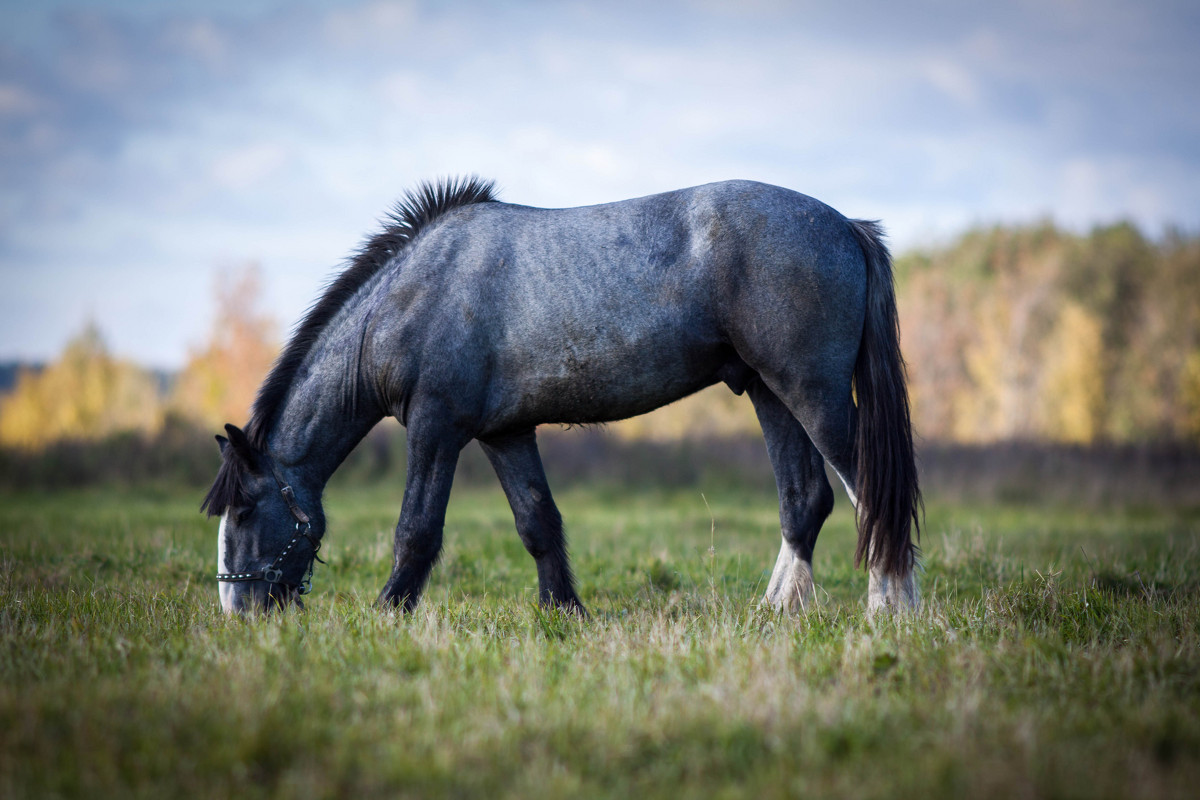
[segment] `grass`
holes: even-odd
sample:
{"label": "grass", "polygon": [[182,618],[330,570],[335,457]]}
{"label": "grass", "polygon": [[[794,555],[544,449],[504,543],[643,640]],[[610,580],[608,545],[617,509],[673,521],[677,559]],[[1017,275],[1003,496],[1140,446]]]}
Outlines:
{"label": "grass", "polygon": [[843,500],[821,536],[816,567],[821,599],[806,617],[785,617],[757,608],[779,543],[773,494],[717,488],[631,492],[582,487],[560,495],[582,596],[593,617],[584,622],[535,607],[535,576],[499,491],[456,489],[448,519],[445,552],[420,609],[408,618],[377,612],[370,605],[387,575],[398,489],[341,487],[327,498],[331,530],[307,610],[266,619],[225,619],[215,607],[215,525],[197,515],[195,494],[145,491],[6,494],[0,501],[0,797],[431,797],[785,797],[1010,796],[1191,797],[1200,779],[1200,514],[1193,511],[1093,511],[931,504],[925,538],[924,607],[917,617],[870,619],[863,614],[866,576],[850,564],[854,529]]}

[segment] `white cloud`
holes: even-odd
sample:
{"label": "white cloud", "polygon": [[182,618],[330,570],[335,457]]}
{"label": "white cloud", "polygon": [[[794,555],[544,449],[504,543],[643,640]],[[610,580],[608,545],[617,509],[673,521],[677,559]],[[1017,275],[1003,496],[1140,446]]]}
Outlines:
{"label": "white cloud", "polygon": [[225,67],[231,58],[231,42],[211,19],[190,19],[171,24],[166,35],[168,44],[199,59],[211,67]]}
{"label": "white cloud", "polygon": [[391,71],[377,82],[377,92],[380,99],[390,106],[395,107],[402,110],[429,103],[430,99],[426,87],[426,81],[422,75],[414,69]]}
{"label": "white cloud", "polygon": [[966,106],[974,107],[978,105],[980,100],[980,89],[975,78],[969,70],[962,65],[946,58],[933,58],[925,61],[922,70],[929,81],[938,89],[956,101]]}
{"label": "white cloud", "polygon": [[0,83],[0,116],[31,116],[45,109],[46,103],[34,95],[24,87],[11,83]]}
{"label": "white cloud", "polygon": [[210,165],[210,173],[214,181],[223,188],[234,190],[247,190],[271,177],[287,164],[289,157],[285,148],[275,143],[260,142],[240,147],[217,156]]}
{"label": "white cloud", "polygon": [[417,3],[404,0],[377,0],[361,4],[349,4],[344,8],[334,10],[327,15],[324,21],[324,33],[332,43],[344,48],[362,48],[395,47],[412,36],[417,27],[419,11]]}

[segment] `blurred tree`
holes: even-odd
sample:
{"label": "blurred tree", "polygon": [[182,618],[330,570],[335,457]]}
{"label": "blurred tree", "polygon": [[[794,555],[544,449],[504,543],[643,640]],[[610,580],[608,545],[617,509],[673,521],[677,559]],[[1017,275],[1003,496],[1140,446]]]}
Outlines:
{"label": "blurred tree", "polygon": [[1200,440],[1200,429],[1191,423],[1189,410],[1199,399],[1200,385],[1194,384],[1191,364],[1200,354],[1200,238],[1187,238],[1171,231],[1157,250],[1153,267],[1144,278],[1143,298],[1131,322],[1129,340],[1125,348],[1125,369],[1118,386],[1128,397],[1131,407],[1131,438],[1186,436]]}
{"label": "blurred tree", "polygon": [[1161,243],[1150,242],[1129,222],[1098,228],[1085,237],[1068,234],[1045,222],[1032,226],[977,229],[939,250],[908,255],[897,260],[898,296],[917,432],[926,438],[984,442],[1022,437],[1074,442],[1147,440],[1198,436],[1195,408],[1200,404],[1194,354],[1200,351],[1200,239],[1171,232]]}
{"label": "blurred tree", "polygon": [[1089,236],[1081,240],[1068,264],[1063,283],[1067,294],[1081,303],[1102,323],[1103,350],[1097,363],[1103,384],[1102,409],[1103,426],[1099,432],[1106,438],[1124,440],[1146,436],[1155,426],[1147,413],[1149,383],[1144,364],[1137,364],[1130,356],[1144,333],[1139,328],[1146,300],[1163,300],[1150,294],[1156,272],[1162,265],[1152,246],[1132,224],[1126,222],[1094,229]]}
{"label": "blurred tree", "polygon": [[123,431],[156,432],[162,425],[163,411],[156,380],[152,375],[130,362],[113,358],[108,351],[100,331],[94,323],[88,323],[80,334],[68,342],[60,359],[39,373],[23,372],[12,394],[0,400],[0,444],[27,449],[39,449],[52,442],[63,440],[95,440]]}
{"label": "blurred tree", "polygon": [[257,389],[266,375],[278,351],[275,321],[258,311],[261,289],[258,267],[252,264],[231,275],[223,271],[218,275],[215,285],[216,314],[209,342],[204,348],[192,352],[185,367],[176,380],[170,400],[170,410],[200,425],[216,430],[227,421],[241,425],[246,421]]}
{"label": "blurred tree", "polygon": [[1185,362],[1182,378],[1181,405],[1181,422],[1180,426],[1185,436],[1193,441],[1200,442],[1200,349],[1189,355]]}
{"label": "blurred tree", "polygon": [[1103,361],[1103,325],[1079,303],[1067,300],[1061,308],[1054,330],[1046,343],[1042,387],[1035,432],[1045,438],[1078,443],[1092,442],[1101,431],[1104,402],[1103,373],[1096,365]]}

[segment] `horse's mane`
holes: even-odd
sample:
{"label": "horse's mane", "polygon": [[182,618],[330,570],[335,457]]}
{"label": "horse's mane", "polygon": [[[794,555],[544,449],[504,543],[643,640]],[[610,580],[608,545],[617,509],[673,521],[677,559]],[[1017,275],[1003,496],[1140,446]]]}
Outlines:
{"label": "horse's mane", "polygon": [[[453,209],[477,203],[490,202],[496,199],[494,181],[471,176],[466,178],[444,179],[434,183],[423,182],[403,196],[386,216],[382,230],[367,240],[351,258],[347,267],[329,283],[321,297],[311,307],[295,329],[290,340],[275,362],[256,396],[246,434],[254,447],[265,452],[268,435],[282,407],[298,370],[326,327],[347,302],[374,276],[395,258],[429,225]],[[231,448],[226,448],[226,454],[219,472],[201,508],[211,516],[222,514],[228,506],[248,505],[244,483],[247,467]]]}

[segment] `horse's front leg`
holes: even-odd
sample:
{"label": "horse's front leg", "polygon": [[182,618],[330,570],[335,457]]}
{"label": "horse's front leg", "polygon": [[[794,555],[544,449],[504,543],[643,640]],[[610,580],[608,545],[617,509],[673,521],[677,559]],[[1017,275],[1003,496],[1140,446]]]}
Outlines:
{"label": "horse's front leg", "polygon": [[536,561],[539,585],[539,602],[544,606],[556,606],[584,616],[585,610],[574,589],[574,580],[569,564],[561,516],[552,498],[537,448],[534,430],[518,434],[480,442],[500,481],[512,509],[518,532],[527,550]]}
{"label": "horse's front leg", "polygon": [[408,440],[408,462],[405,491],[401,515],[395,531],[393,568],[391,575],[377,600],[382,607],[398,607],[408,612],[416,607],[422,590],[441,551],[446,508],[462,443],[460,438],[443,431],[421,430],[419,426],[410,425]]}
{"label": "horse's front leg", "polygon": [[780,515],[783,543],[763,601],[776,608],[787,611],[804,610],[814,594],[812,566],[813,550],[821,527],[833,508],[833,494],[824,470],[824,460],[801,425],[787,407],[757,378],[747,387],[762,428],[768,452],[776,477],[780,506]]}

